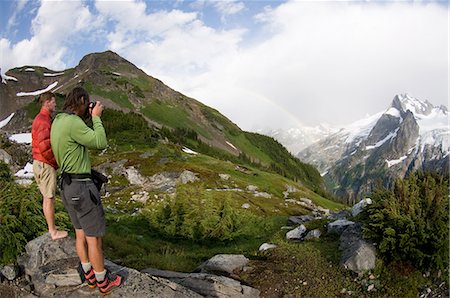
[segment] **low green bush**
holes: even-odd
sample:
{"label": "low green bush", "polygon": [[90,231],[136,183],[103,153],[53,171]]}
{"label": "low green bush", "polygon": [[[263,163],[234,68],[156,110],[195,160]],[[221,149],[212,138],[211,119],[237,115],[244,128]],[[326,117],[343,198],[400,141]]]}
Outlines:
{"label": "low green bush", "polygon": [[149,212],[145,212],[144,215],[149,221],[151,226],[162,236],[169,239],[184,239],[196,241],[228,241],[235,240],[242,237],[253,237],[256,235],[264,234],[267,229],[267,222],[263,219],[247,212],[231,207],[229,199],[225,198],[220,202],[215,202],[205,193],[193,188],[179,190],[174,200],[160,207],[155,211]]}
{"label": "low green bush", "polygon": [[372,197],[374,202],[363,211],[360,216],[364,223],[364,235],[377,243],[382,259],[388,263],[395,261],[399,261],[411,264],[418,269],[442,269],[448,267],[449,253],[448,247],[449,239],[449,204],[448,197],[449,193],[448,176],[446,177],[431,173],[417,173],[404,180],[398,178],[392,190],[380,189],[375,192]]}
{"label": "low green bush", "polygon": [[[22,186],[15,183],[10,176],[5,178],[4,173],[8,173],[10,169],[3,169],[4,166],[0,162],[0,264],[4,264],[14,262],[18,254],[22,252],[27,242],[39,236],[47,231],[47,225],[42,210],[42,197],[36,185],[26,186]],[[55,221],[61,228],[66,229],[70,227],[70,221],[66,212],[62,211],[63,208],[61,203],[57,202],[55,208]]]}

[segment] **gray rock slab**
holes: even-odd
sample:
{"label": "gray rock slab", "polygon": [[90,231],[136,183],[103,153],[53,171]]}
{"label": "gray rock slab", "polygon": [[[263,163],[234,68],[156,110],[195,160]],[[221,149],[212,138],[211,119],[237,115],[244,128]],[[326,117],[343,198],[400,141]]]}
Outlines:
{"label": "gray rock slab", "polygon": [[196,271],[203,273],[209,273],[228,276],[232,274],[236,270],[242,270],[248,263],[250,260],[243,255],[223,254],[218,254],[213,257],[205,262],[201,265],[199,267]]}
{"label": "gray rock slab", "polygon": [[286,233],[286,239],[291,240],[301,240],[304,236],[304,235],[307,230],[306,228],[303,224],[298,227]]}
{"label": "gray rock slab", "polygon": [[203,273],[187,273],[173,272],[149,268],[142,271],[151,275],[167,279],[182,285],[203,296],[210,297],[218,297],[222,298],[229,297],[259,297],[260,292],[258,290],[242,284],[238,281],[227,277]]}
{"label": "gray rock slab", "polygon": [[351,221],[344,219],[340,219],[338,220],[337,220],[328,224],[328,233],[335,233],[339,235],[341,235],[344,230],[350,226],[356,224],[352,221]]}
{"label": "gray rock slab", "polygon": [[376,249],[373,244],[362,238],[362,229],[361,224],[356,224],[347,228],[342,234],[340,238],[340,248],[342,251],[341,259],[340,263],[346,268],[359,274],[362,274],[367,271],[375,268],[376,258]]}
{"label": "gray rock slab", "polygon": [[[27,275],[29,275],[34,287],[36,294],[41,297],[86,297],[99,296],[98,289],[91,289],[85,284],[77,284],[78,280],[74,275],[78,266],[79,260],[75,252],[75,240],[69,237],[55,241],[51,240],[50,236],[47,234],[30,241],[26,246],[26,254],[17,260],[24,268]],[[200,295],[180,285],[166,279],[147,275],[136,270],[129,268],[120,266],[105,259],[105,266],[113,273],[121,274],[125,278],[122,286],[114,290],[108,297],[200,297]]]}

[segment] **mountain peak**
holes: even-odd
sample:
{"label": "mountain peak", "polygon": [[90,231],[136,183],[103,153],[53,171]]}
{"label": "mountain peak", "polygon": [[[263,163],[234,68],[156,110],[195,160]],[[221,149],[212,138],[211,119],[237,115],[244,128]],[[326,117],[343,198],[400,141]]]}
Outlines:
{"label": "mountain peak", "polygon": [[424,101],[418,99],[406,93],[404,94],[400,94],[396,95],[391,106],[405,112],[409,110],[416,116],[419,115],[429,115],[432,111],[434,107],[431,103],[426,100]]}
{"label": "mountain peak", "polygon": [[135,72],[137,68],[138,70],[142,71],[132,63],[127,60],[111,50],[108,50],[104,52],[91,53],[83,57],[77,67],[78,69],[87,71],[89,69],[94,70],[98,69],[103,70],[107,69],[117,71],[123,70],[128,71]]}

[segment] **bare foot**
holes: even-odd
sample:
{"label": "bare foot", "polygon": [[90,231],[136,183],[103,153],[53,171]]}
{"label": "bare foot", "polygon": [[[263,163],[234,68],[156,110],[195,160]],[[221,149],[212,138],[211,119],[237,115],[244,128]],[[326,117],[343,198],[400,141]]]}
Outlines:
{"label": "bare foot", "polygon": [[52,240],[55,240],[67,237],[68,236],[68,232],[66,231],[60,231],[56,230],[52,232],[50,232],[50,233]]}

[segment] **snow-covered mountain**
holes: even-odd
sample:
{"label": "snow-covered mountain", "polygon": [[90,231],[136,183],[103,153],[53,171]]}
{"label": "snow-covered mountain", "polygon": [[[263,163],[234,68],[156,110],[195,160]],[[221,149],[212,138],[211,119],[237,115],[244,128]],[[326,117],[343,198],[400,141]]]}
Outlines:
{"label": "snow-covered mountain", "polygon": [[280,129],[262,130],[258,132],[272,137],[275,139],[288,149],[292,154],[297,155],[301,151],[312,144],[338,131],[338,129],[331,126],[327,124],[320,124],[319,126],[311,127],[304,126],[302,127],[294,127],[287,129]]}
{"label": "snow-covered mountain", "polygon": [[358,196],[372,191],[375,185],[380,182],[385,186],[389,186],[398,177],[403,177],[413,170],[430,170],[448,174],[450,145],[449,138],[449,122],[448,111],[445,106],[434,106],[427,101],[422,101],[407,94],[396,96],[387,110],[356,122],[303,150],[298,156],[303,161],[313,164],[318,167],[327,184],[336,195],[352,200]]}

